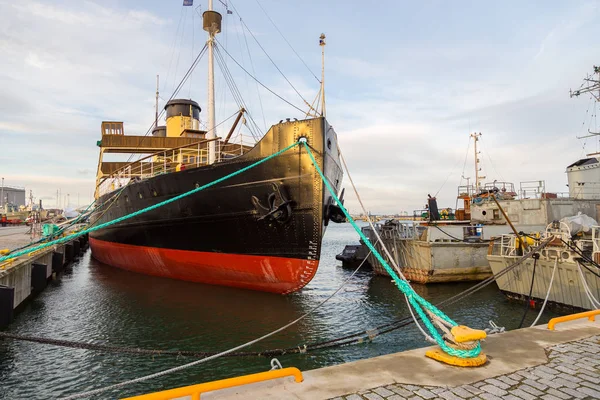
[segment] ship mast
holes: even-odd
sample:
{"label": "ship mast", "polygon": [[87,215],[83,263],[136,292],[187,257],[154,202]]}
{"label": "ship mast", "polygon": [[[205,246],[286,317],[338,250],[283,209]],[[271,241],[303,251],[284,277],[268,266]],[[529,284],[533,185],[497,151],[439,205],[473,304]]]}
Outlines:
{"label": "ship mast", "polygon": [[159,76],[157,73],[156,95],[155,100],[155,129],[158,125],[158,108],[159,90]]}
{"label": "ship mast", "polygon": [[322,107],[321,114],[324,117],[326,117],[325,99],[325,89],[324,72],[325,74],[324,65],[324,51],[326,43],[325,39],[327,38],[323,32],[320,37],[320,41],[319,43],[322,49],[322,69],[321,90],[321,103]]}
{"label": "ship mast", "polygon": [[[207,139],[213,139],[216,137],[215,126],[215,105],[214,82],[214,42],[216,34],[221,31],[221,25],[222,15],[213,10],[213,0],[208,0],[208,10],[203,13],[203,29],[209,33],[207,44],[208,50],[208,114]],[[216,160],[216,148],[215,141],[211,140],[208,144],[208,163],[213,164]]]}
{"label": "ship mast", "polygon": [[[593,66],[594,74],[597,74],[598,78],[594,80],[594,75],[588,75],[585,79],[584,77],[584,82],[580,88],[576,90],[570,90],[570,97],[577,97],[585,93],[589,93],[595,98],[596,102],[600,102],[600,66]],[[577,139],[581,139],[600,135],[600,132],[593,132],[588,129],[588,133],[590,133],[590,135],[579,137]]]}

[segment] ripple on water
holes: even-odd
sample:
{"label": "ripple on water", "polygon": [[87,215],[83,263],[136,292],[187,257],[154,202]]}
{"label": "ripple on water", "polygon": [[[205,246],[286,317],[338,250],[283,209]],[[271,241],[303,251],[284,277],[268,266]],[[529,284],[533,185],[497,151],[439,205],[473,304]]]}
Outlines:
{"label": "ripple on water", "polygon": [[[41,295],[29,302],[7,330],[16,333],[81,341],[100,342],[123,346],[177,350],[222,351],[268,333],[309,311],[335,291],[353,272],[340,267],[335,257],[347,244],[358,243],[358,236],[348,224],[329,226],[322,248],[322,259],[316,277],[300,292],[285,296],[169,280],[136,274],[103,265],[90,258],[89,250],[61,281],[52,282]],[[0,341],[0,398],[53,398],[97,388],[156,372],[192,361],[188,358],[138,356],[123,354],[107,354],[91,351],[12,341]],[[248,349],[257,350],[294,347],[338,338],[348,334],[374,328],[409,315],[405,301],[389,278],[374,276],[368,271],[359,271],[340,292],[322,307],[293,327]],[[413,325],[377,337],[373,342],[323,350],[304,354],[277,356],[284,366],[296,366],[304,370],[356,360],[428,345]],[[109,393],[101,398],[111,398],[270,369],[268,358],[222,358],[145,384],[139,384],[119,393]],[[510,329],[518,326],[524,306],[506,301],[493,284],[469,298],[468,302],[452,305],[446,311],[455,320],[481,329],[491,320]],[[434,304],[469,287],[469,283],[426,285],[415,285],[415,289]],[[536,314],[531,311],[526,322],[531,323]]]}

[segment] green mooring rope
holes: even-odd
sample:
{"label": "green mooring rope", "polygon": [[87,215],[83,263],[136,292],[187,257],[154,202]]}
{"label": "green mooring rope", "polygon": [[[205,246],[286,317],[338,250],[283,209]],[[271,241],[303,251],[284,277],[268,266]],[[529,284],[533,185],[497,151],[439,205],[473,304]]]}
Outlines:
{"label": "green mooring rope", "polygon": [[481,350],[479,342],[474,349],[467,350],[455,349],[447,345],[443,338],[424,312],[422,307],[424,307],[430,312],[447,322],[453,326],[457,326],[457,323],[452,320],[439,309],[417,294],[414,290],[406,281],[401,279],[383,258],[368,239],[362,232],[343,205],[317,163],[306,141],[301,142],[306,149],[318,173],[334,199],[342,210],[344,214],[361,238],[392,278],[402,293],[408,297],[410,303],[417,312],[439,346],[448,354],[462,358],[470,358],[477,357]]}
{"label": "green mooring rope", "polygon": [[15,258],[19,256],[58,244],[67,242],[75,238],[89,233],[118,223],[155,209],[201,191],[247,171],[271,159],[276,157],[298,145],[300,142],[295,142],[287,147],[271,155],[252,164],[204,185],[181,194],[172,198],[116,219],[78,232],[68,236],[48,242],[32,248],[16,252],[0,258],[0,262]]}

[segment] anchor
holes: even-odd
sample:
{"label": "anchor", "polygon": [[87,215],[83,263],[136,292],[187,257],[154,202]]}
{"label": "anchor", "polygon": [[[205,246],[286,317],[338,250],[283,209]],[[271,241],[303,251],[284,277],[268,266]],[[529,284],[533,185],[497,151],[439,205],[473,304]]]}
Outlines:
{"label": "anchor", "polygon": [[289,196],[285,187],[282,183],[272,183],[271,187],[273,192],[268,195],[267,202],[267,206],[263,205],[261,201],[256,196],[252,196],[252,202],[257,212],[261,216],[257,219],[260,221],[270,219],[274,220],[280,223],[284,223],[290,220],[292,213],[292,205],[293,201],[289,200]]}

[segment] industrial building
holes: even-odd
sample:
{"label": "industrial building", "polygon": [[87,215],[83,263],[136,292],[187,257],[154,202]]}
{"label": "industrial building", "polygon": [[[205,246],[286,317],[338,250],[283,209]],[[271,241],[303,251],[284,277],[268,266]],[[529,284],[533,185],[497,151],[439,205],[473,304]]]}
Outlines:
{"label": "industrial building", "polygon": [[25,188],[20,187],[2,186],[0,189],[0,208],[3,208],[5,204],[17,206],[26,206],[26,193]]}

